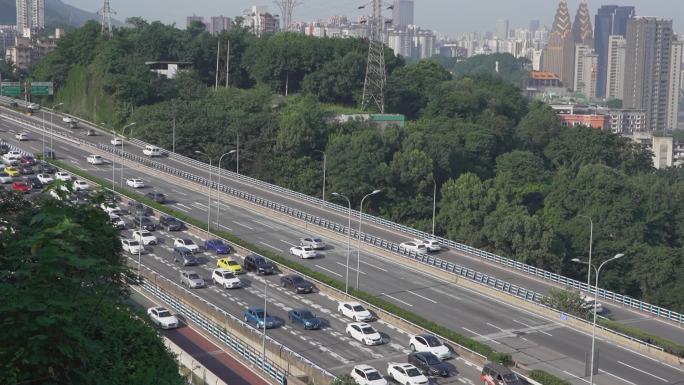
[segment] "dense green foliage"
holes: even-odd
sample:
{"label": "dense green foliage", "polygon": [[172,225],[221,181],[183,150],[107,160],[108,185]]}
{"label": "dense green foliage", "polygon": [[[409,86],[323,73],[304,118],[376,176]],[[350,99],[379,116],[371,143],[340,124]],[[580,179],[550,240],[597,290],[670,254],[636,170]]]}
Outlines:
{"label": "dense green foliage", "polygon": [[546,297],[543,299],[542,303],[547,306],[583,319],[592,320],[590,318],[593,314],[593,308],[586,306],[581,294],[579,291],[558,289],[552,288]]}
{"label": "dense green foliage", "polygon": [[142,315],[123,304],[128,292],[123,277],[129,272],[121,255],[118,234],[102,211],[91,206],[66,204],[45,196],[35,202],[28,202],[18,194],[0,189],[0,221],[4,225],[0,237],[0,321],[3,331],[0,335],[0,384],[29,383],[54,384],[127,384],[140,383],[183,384],[176,364],[153,328],[141,319]]}
{"label": "dense green foliage", "polygon": [[[594,221],[593,257],[597,263],[620,252],[628,256],[610,265],[601,276],[603,287],[684,312],[684,266],[684,180],[681,170],[653,171],[650,152],[621,136],[582,127],[562,128],[552,110],[539,102],[529,103],[513,83],[526,65],[505,54],[471,58],[454,66],[454,77],[434,62],[426,61],[408,65],[388,54],[387,112],[405,113],[410,121],[404,126],[379,129],[362,122],[338,123],[329,115],[329,102],[351,108],[357,104],[362,87],[366,43],[352,39],[316,39],[288,33],[256,38],[238,27],[218,37],[231,43],[230,87],[214,90],[216,39],[196,24],[184,31],[134,18],[131,29],[117,31],[114,40],[101,39],[98,24],[88,24],[67,38],[34,72],[35,78],[53,78],[60,87],[57,98],[72,112],[117,126],[135,120],[132,135],[171,150],[175,131],[175,151],[193,157],[198,149],[208,153],[216,163],[221,155],[240,146],[239,172],[314,196],[322,195],[323,152],[326,160],[326,191],[348,195],[356,208],[362,196],[378,187],[383,193],[368,200],[368,212],[424,230],[431,230],[433,190],[437,186],[437,234],[584,281],[586,267],[571,262],[571,258],[588,255],[589,217]],[[191,62],[194,68],[172,80],[158,78],[144,67],[144,60],[181,60]],[[235,169],[237,159],[232,155],[224,157],[222,167]],[[496,60],[500,72],[491,76]]]}
{"label": "dense green foliage", "polygon": [[[516,58],[508,53],[495,53],[497,54],[481,55],[474,56],[466,60],[458,61],[451,68],[447,67],[453,74],[456,78],[464,76],[483,75],[494,76],[518,86],[522,86],[524,81],[527,77],[528,71],[532,69],[529,60],[525,58]],[[447,66],[451,64],[447,61],[443,61],[442,64]],[[498,73],[497,70],[497,62],[498,64]]]}
{"label": "dense green foliage", "polygon": [[528,374],[529,378],[538,382],[544,385],[570,385],[570,383],[566,381],[559,379],[552,375],[548,373],[541,370],[533,370]]}

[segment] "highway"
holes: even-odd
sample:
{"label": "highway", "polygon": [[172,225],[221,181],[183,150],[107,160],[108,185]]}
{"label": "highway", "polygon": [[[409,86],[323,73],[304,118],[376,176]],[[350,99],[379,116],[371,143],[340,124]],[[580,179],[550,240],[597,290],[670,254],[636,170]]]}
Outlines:
{"label": "highway", "polygon": [[[443,282],[372,254],[362,253],[361,286],[365,290],[394,302],[403,307],[467,335],[478,338],[500,350],[512,352],[516,360],[551,372],[579,384],[586,382],[572,376],[583,376],[584,355],[590,343],[588,336],[563,326],[559,321],[545,319],[484,296]],[[619,347],[601,342],[601,373],[596,379],[598,384],[628,383],[634,384],[665,383],[680,383],[681,372],[677,369],[660,364]],[[284,254],[290,244],[303,235],[302,230],[229,204],[222,206],[222,227],[236,235]],[[162,175],[135,175],[127,168],[124,175],[141,177],[150,185],[172,197],[174,207],[200,219],[206,220],[206,197],[182,186],[168,186]],[[325,257],[304,263],[342,281],[344,276],[346,255],[346,243],[329,242],[333,248],[325,251]],[[56,140],[55,152],[66,160],[103,178],[111,178],[111,165],[91,166],[85,162],[85,153]],[[34,140],[24,144],[31,151],[40,152],[41,142]],[[20,130],[5,120],[1,124],[3,130]],[[2,135],[11,143],[13,137]],[[344,366],[344,361],[338,361],[337,366]],[[109,137],[93,137],[108,141]]]}

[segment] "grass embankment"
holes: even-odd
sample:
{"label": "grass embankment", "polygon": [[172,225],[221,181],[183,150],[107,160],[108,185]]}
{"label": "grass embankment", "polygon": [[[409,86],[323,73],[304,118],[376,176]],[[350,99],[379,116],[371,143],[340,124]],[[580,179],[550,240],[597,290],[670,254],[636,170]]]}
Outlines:
{"label": "grass embankment", "polygon": [[104,85],[101,76],[92,73],[92,69],[78,65],[74,65],[69,71],[66,84],[59,89],[56,95],[56,100],[65,104],[58,109],[64,111],[68,111],[70,114],[81,117],[96,123],[103,122],[111,123],[115,121],[116,114],[112,98],[104,93]]}

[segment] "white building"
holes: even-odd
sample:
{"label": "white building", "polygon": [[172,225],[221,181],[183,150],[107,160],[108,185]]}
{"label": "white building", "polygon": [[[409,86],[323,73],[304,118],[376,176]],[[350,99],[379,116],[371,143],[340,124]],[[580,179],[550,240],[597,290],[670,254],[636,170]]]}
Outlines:
{"label": "white building", "polygon": [[670,130],[677,129],[678,125],[679,104],[680,96],[682,64],[682,59],[684,52],[684,41],[678,40],[673,40],[671,49],[669,85],[667,116],[667,124],[666,129]]}
{"label": "white building", "polygon": [[32,32],[33,32],[43,29],[45,25],[44,18],[44,0],[16,0],[16,8],[17,30],[19,35],[26,37],[30,37]]}
{"label": "white building", "polygon": [[255,6],[243,11],[244,26],[250,28],[253,33],[258,36],[265,34],[277,33],[280,29],[280,22],[279,17],[268,12],[268,8],[265,6]]}
{"label": "white building", "polygon": [[609,99],[624,99],[624,82],[625,74],[626,52],[626,41],[624,37],[617,35],[609,36],[607,64],[606,89],[606,97]]}
{"label": "white building", "polygon": [[579,44],[575,48],[575,61],[574,84],[574,91],[581,93],[587,97],[592,98],[596,98],[596,85],[597,77],[598,55],[594,53],[590,46]]}

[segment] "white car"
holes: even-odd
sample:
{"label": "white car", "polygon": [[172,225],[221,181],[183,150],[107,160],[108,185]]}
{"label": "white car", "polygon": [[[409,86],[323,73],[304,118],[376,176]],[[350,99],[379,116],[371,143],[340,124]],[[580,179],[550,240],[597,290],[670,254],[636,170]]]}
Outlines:
{"label": "white car", "polygon": [[109,213],[109,216],[112,223],[115,228],[120,229],[125,229],[126,225],[126,224],[121,218],[119,215],[113,213]]}
{"label": "white car", "polygon": [[422,240],[418,239],[413,240],[417,243],[421,243],[425,246],[427,251],[439,251],[441,250],[441,246],[438,241],[431,239],[424,239]]}
{"label": "white car", "polygon": [[107,203],[105,202],[100,205],[101,209],[108,213],[109,214],[117,214],[117,215],[121,214],[121,209],[118,205]]}
{"label": "white car", "polygon": [[374,368],[365,364],[355,365],[350,374],[355,382],[360,385],[387,385],[388,383],[378,371]]}
{"label": "white car", "polygon": [[409,345],[410,350],[416,352],[431,352],[441,360],[449,359],[452,355],[452,354],[448,347],[443,344],[437,337],[429,334],[422,334],[418,335],[415,335],[410,338]]}
{"label": "white car", "polygon": [[110,143],[114,146],[122,146],[123,144],[123,143],[122,139],[118,138],[114,138],[110,140]]}
{"label": "white car", "polygon": [[348,324],[346,328],[346,334],[352,338],[366,345],[378,345],[383,343],[382,337],[370,324],[359,322]]}
{"label": "white car", "polygon": [[174,248],[178,247],[182,247],[186,248],[191,251],[191,252],[196,253],[200,251],[199,246],[196,244],[190,239],[175,238],[174,241],[173,246]]}
{"label": "white car", "polygon": [[51,175],[47,174],[37,174],[37,179],[43,184],[48,184],[54,181],[54,180]]}
{"label": "white car", "polygon": [[351,318],[355,321],[371,321],[373,318],[372,314],[367,310],[358,302],[341,302],[338,306],[338,311],[347,317]]}
{"label": "white car", "polygon": [[28,135],[29,134],[21,132],[23,133],[19,133],[15,134],[15,139],[19,140],[20,141],[25,141],[29,139]]}
{"label": "white car", "polygon": [[295,246],[290,248],[290,254],[297,256],[298,256],[303,259],[315,258],[317,256],[316,251],[312,248],[308,246]]}
{"label": "white car", "polygon": [[15,179],[11,176],[3,172],[4,173],[0,173],[0,183],[3,184],[12,183],[14,180]]}
{"label": "white car", "polygon": [[8,152],[2,156],[5,163],[14,164],[18,163],[22,157],[22,156],[21,152],[17,151],[10,151]]}
{"label": "white car", "polygon": [[594,307],[596,307],[596,312],[597,314],[601,314],[603,312],[603,308],[601,303],[597,301],[594,297],[588,296],[583,296],[582,298],[584,302],[584,303],[583,307],[593,312],[594,311]]}
{"label": "white car", "polygon": [[70,123],[74,120],[73,119],[67,116],[66,116],[62,118],[62,121],[66,123]]}
{"label": "white car", "polygon": [[147,245],[156,245],[158,244],[158,240],[156,236],[155,236],[150,232],[146,230],[135,230],[137,231],[133,231],[132,235],[133,239],[134,239],[146,246]]}
{"label": "white car", "polygon": [[59,171],[55,173],[55,178],[56,180],[65,181],[69,181],[72,179],[71,175],[66,172],[60,171]]}
{"label": "white car", "polygon": [[390,362],[388,365],[387,373],[390,378],[403,385],[424,385],[428,384],[428,378],[421,373],[415,366],[407,363],[402,363]]}
{"label": "white car", "polygon": [[94,165],[99,165],[104,164],[104,159],[99,155],[88,155],[87,158],[87,162]]}
{"label": "white car", "polygon": [[313,248],[314,250],[321,249],[325,249],[325,243],[321,238],[315,237],[306,237],[300,239],[300,245],[303,246],[307,246]]}
{"label": "white car", "polygon": [[130,239],[122,239],[121,241],[122,245],[122,249],[130,254],[135,254],[142,253],[144,252],[144,248],[138,241]]}
{"label": "white car", "polygon": [[142,188],[144,187],[144,183],[142,179],[136,178],[131,178],[126,180],[126,184],[130,187],[135,188]]}
{"label": "white car", "polygon": [[408,242],[404,242],[400,244],[400,247],[408,251],[412,251],[418,253],[426,253],[427,249],[425,245],[421,243],[414,241],[410,241]]}
{"label": "white car", "polygon": [[73,189],[76,191],[86,190],[90,190],[91,187],[90,186],[87,182],[80,180],[75,180],[73,184]]}
{"label": "white car", "polygon": [[175,328],[179,326],[179,322],[178,318],[170,313],[166,308],[162,307],[152,307],[147,310],[147,313],[150,317],[153,323],[163,329],[168,329]]}
{"label": "white car", "polygon": [[241,287],[241,283],[240,279],[235,276],[232,272],[226,269],[217,268],[213,270],[212,275],[212,280],[214,284],[222,286],[227,289],[232,288],[237,288]]}

